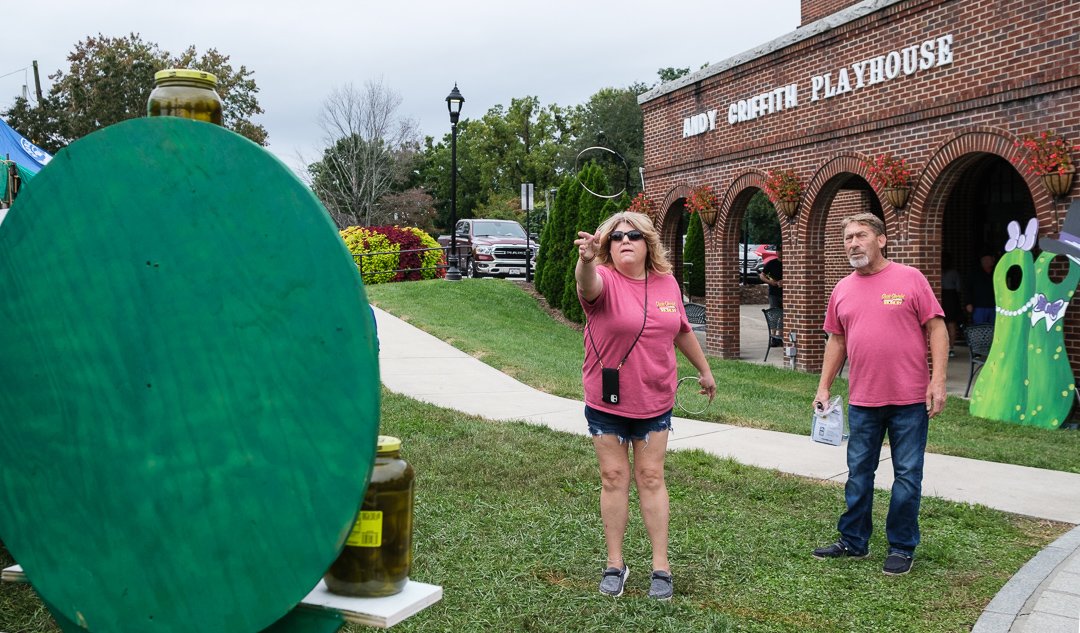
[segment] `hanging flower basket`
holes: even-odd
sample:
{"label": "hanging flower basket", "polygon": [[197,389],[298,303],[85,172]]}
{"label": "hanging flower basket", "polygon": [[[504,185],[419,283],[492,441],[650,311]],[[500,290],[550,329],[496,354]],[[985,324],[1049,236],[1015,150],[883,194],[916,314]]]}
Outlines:
{"label": "hanging flower basket", "polygon": [[1075,175],[1075,170],[1068,170],[1070,171],[1047,173],[1040,177],[1045,187],[1053,198],[1060,198],[1065,196],[1071,189],[1073,179]]}
{"label": "hanging flower basket", "polygon": [[719,202],[717,197],[709,185],[702,185],[693,189],[690,195],[686,198],[685,205],[686,209],[691,213],[698,213],[703,224],[707,226],[711,229],[715,224],[718,214],[718,206]]}
{"label": "hanging flower basket", "polygon": [[790,219],[794,216],[798,206],[798,200],[781,200],[774,203],[775,208],[779,211],[786,217]]}
{"label": "hanging flower basket", "polygon": [[889,153],[885,153],[864,161],[873,185],[880,190],[885,199],[895,209],[900,210],[906,205],[910,191],[911,171],[905,159],[896,157]]}
{"label": "hanging flower basket", "polygon": [[649,216],[652,218],[654,216],[655,206],[653,202],[646,196],[644,192],[640,192],[631,202],[626,211],[642,213]]}
{"label": "hanging flower basket", "polygon": [[797,210],[799,201],[804,191],[804,186],[793,170],[770,170],[767,175],[765,183],[765,192],[774,206],[790,220]]}
{"label": "hanging flower basket", "polygon": [[910,187],[891,187],[884,189],[883,194],[885,198],[894,209],[901,209],[906,205],[910,191]]}
{"label": "hanging flower basket", "polygon": [[1015,146],[1022,151],[1013,159],[1027,174],[1039,176],[1050,195],[1055,198],[1063,197],[1070,190],[1075,172],[1075,167],[1071,153],[1075,150],[1080,150],[1080,146],[1072,146],[1061,136],[1051,131],[1044,131],[1036,135],[1029,135],[1015,142]]}

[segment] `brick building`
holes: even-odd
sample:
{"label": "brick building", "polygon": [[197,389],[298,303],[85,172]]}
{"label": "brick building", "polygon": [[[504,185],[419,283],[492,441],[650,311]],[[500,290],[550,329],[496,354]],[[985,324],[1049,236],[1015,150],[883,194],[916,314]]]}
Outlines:
{"label": "brick building", "polygon": [[[1023,173],[1014,164],[1021,152],[1014,144],[1026,135],[1054,130],[1076,145],[1080,136],[1080,1],[1064,0],[802,0],[802,25],[790,34],[648,92],[639,98],[644,117],[646,193],[656,202],[664,242],[680,262],[683,201],[693,187],[708,184],[720,195],[720,208],[714,227],[706,230],[707,351],[725,358],[739,358],[739,281],[737,265],[742,222],[749,200],[762,188],[769,169],[793,169],[807,187],[792,218],[780,216],[785,266],[785,333],[797,333],[799,370],[819,372],[825,343],[821,328],[828,297],[837,280],[851,271],[842,252],[840,218],[867,210],[884,219],[889,237],[888,258],[922,269],[940,296],[942,252],[951,252],[962,277],[975,268],[979,255],[1004,250],[1007,223],[1038,218],[1040,235],[1057,235],[1070,200],[1080,197],[1077,182],[1063,198],[1053,198],[1039,177]],[[897,210],[873,187],[864,161],[887,152],[907,160],[914,173],[908,202]],[[1072,309],[1064,317],[1066,345],[1075,375],[1080,367],[1080,309]],[[1060,256],[1051,269],[1066,269]]]}

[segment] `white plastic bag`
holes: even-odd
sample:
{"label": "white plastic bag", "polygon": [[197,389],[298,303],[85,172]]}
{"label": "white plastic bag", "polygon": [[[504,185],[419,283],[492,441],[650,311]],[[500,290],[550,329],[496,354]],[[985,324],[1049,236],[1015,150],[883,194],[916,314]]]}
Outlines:
{"label": "white plastic bag", "polygon": [[845,438],[843,408],[842,398],[838,395],[830,400],[824,410],[814,410],[813,414],[811,438],[816,442],[839,446]]}

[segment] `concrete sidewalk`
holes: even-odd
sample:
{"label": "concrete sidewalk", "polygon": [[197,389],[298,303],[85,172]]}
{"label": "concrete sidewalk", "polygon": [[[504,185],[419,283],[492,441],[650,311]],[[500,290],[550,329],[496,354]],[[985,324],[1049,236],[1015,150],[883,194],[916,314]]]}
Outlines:
{"label": "concrete sidewalk", "polygon": [[[381,377],[386,388],[426,402],[494,420],[520,420],[586,436],[582,402],[554,396],[529,387],[375,307],[379,330]],[[923,487],[924,494],[961,502],[977,503],[1003,511],[1080,525],[1080,475],[927,453]],[[1018,573],[988,607],[974,630],[986,633],[1010,631],[1066,631],[1077,633],[1080,616],[1080,528],[1075,529],[1042,552]],[[751,465],[824,480],[846,481],[845,449],[812,442],[808,436],[759,430],[674,417],[674,433],[669,442],[671,449],[699,449]],[[878,468],[875,486],[888,489],[893,481],[892,467]],[[967,362],[964,358],[961,391],[967,380]],[[886,446],[880,460],[887,463],[891,457]],[[957,386],[950,380],[950,393]],[[1047,628],[1060,624],[1069,628]]]}

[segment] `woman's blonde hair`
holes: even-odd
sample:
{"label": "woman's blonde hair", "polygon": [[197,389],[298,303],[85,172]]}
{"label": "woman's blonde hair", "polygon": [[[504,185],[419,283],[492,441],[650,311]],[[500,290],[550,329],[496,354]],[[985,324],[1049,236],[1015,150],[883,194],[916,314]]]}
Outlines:
{"label": "woman's blonde hair", "polygon": [[672,267],[667,258],[666,250],[661,243],[659,235],[649,217],[641,212],[624,211],[615,214],[606,219],[597,229],[596,234],[599,238],[601,247],[596,256],[600,264],[607,265],[611,264],[610,250],[611,234],[620,223],[625,222],[629,224],[644,235],[647,247],[646,260],[646,269],[659,274],[668,274],[672,272]]}

